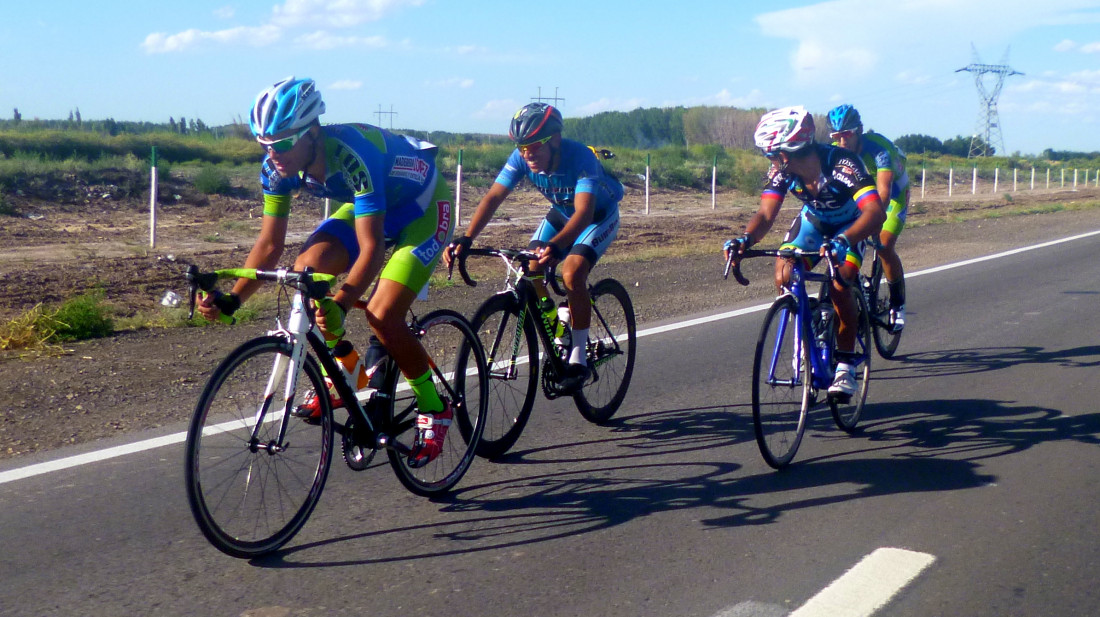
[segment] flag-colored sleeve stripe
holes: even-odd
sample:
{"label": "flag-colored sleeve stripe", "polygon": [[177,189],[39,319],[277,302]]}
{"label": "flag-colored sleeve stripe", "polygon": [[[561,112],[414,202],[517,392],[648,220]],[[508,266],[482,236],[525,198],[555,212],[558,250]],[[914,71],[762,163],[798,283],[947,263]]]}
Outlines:
{"label": "flag-colored sleeve stripe", "polygon": [[869,187],[865,187],[854,193],[856,194],[852,197],[861,211],[868,202],[873,198],[878,198],[877,188]]}

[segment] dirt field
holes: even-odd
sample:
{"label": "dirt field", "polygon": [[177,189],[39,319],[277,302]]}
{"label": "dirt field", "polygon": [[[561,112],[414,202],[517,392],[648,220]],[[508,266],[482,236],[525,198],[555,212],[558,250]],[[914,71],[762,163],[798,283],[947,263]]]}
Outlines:
{"label": "dirt field", "polygon": [[[155,249],[150,249],[148,200],[115,198],[93,186],[83,204],[59,206],[46,201],[18,201],[23,218],[0,216],[0,316],[5,322],[41,302],[53,303],[96,288],[122,312],[158,313],[160,297],[168,290],[182,291],[179,267],[157,258],[171,254],[211,268],[241,265],[259,227],[258,199],[168,195],[161,203]],[[207,375],[232,346],[269,328],[270,315],[255,322],[232,327],[168,328],[123,332],[105,339],[67,345],[62,355],[23,357],[10,353],[0,359],[0,459],[118,435],[125,431],[175,425],[188,417]],[[629,189],[622,206],[623,229],[596,274],[616,277],[630,288],[640,325],[717,308],[751,297],[767,297],[771,292],[767,268],[747,274],[758,283],[746,288],[721,280],[720,242],[740,231],[756,207],[755,198],[721,193],[713,210],[710,194],[655,192],[649,198],[649,215],[640,189]],[[1100,189],[930,197],[911,206],[910,223],[898,246],[908,270],[1100,227]],[[500,246],[523,245],[546,208],[532,192],[517,192],[478,242]],[[487,283],[475,289],[444,285],[434,291],[424,310],[442,305],[468,313],[494,289],[499,278],[496,264],[483,264],[475,273]],[[321,217],[322,203],[300,199],[291,218],[290,244],[283,262],[290,264],[299,244]],[[790,204],[764,244],[775,243],[797,209]],[[464,188],[462,218],[466,221],[481,192]],[[1023,214],[1029,209],[1055,202],[1066,207],[1042,214]],[[353,317],[351,334],[365,332],[365,319]]]}

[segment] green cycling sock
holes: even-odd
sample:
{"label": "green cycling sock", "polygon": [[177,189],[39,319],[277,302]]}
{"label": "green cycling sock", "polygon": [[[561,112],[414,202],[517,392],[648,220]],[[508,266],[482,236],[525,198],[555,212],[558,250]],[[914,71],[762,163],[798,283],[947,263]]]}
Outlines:
{"label": "green cycling sock", "polygon": [[410,381],[407,377],[406,380],[417,399],[417,404],[421,413],[434,413],[443,411],[444,407],[443,403],[437,392],[432,376],[430,368],[426,373]]}

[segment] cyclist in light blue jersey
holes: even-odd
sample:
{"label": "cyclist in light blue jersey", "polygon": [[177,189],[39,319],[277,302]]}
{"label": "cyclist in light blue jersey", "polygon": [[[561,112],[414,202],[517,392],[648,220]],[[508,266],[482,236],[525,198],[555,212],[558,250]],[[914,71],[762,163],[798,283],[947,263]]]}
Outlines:
{"label": "cyclist in light blue jersey", "polygon": [[909,180],[906,170],[906,158],[904,153],[888,139],[873,131],[864,132],[860,114],[852,105],[843,104],[832,109],[828,115],[834,143],[859,155],[870,173],[875,177],[877,189],[882,202],[887,208],[887,218],[879,235],[881,247],[879,252],[890,292],[891,322],[895,331],[900,332],[905,326],[905,296],[904,273],[901,260],[896,251],[896,241],[906,223],[910,194]]}
{"label": "cyclist in light blue jersey", "polygon": [[[452,194],[435,166],[436,146],[365,124],[320,125],[319,117],[326,109],[313,80],[290,77],[259,93],[250,116],[250,127],[266,154],[259,177],[263,188],[264,212],[260,233],[246,260],[245,268],[274,269],[284,252],[292,195],[301,191],[339,203],[338,209],[314,231],[302,247],[293,267],[298,270],[308,267],[325,274],[348,274],[333,296],[317,302],[317,322],[332,347],[343,336],[346,313],[377,278],[378,283],[367,304],[367,319],[373,331],[397,364],[417,398],[419,436],[407,463],[412,467],[422,467],[439,455],[453,414],[450,402],[438,396],[425,350],[406,325],[405,317],[414,299],[426,287],[431,274],[453,233]],[[196,308],[210,320],[235,311],[263,283],[239,278],[230,293],[206,296]],[[308,420],[319,415],[320,409],[314,397],[295,411]],[[385,256],[388,246],[394,250],[388,261]],[[343,405],[333,394],[334,407]]]}
{"label": "cyclist in light blue jersey", "polygon": [[[509,133],[512,140],[517,145],[489,190],[481,200],[464,235],[457,238],[443,255],[448,264],[465,249],[489,222],[496,211],[519,183],[526,177],[549,201],[552,207],[531,238],[530,247],[541,256],[533,267],[537,271],[558,263],[566,287],[571,319],[572,341],[567,375],[561,385],[566,392],[579,390],[591,376],[585,353],[591,319],[591,302],[587,281],[591,269],[616,237],[619,225],[619,203],[624,195],[621,182],[606,172],[594,153],[586,145],[561,137],[563,122],[560,112],[552,106],[542,103],[532,103],[521,108],[513,117]],[[543,281],[536,279],[536,288],[542,298],[548,295]]]}

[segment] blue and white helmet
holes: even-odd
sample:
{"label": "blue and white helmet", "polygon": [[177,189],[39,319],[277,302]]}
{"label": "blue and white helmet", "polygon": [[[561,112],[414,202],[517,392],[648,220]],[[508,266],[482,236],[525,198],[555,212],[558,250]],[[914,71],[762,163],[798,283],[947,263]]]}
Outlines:
{"label": "blue and white helmet", "polygon": [[812,115],[803,106],[794,106],[774,110],[764,114],[761,118],[754,134],[754,141],[757,147],[761,148],[765,154],[772,154],[778,151],[795,152],[815,142],[815,127]]}
{"label": "blue and white helmet", "polygon": [[828,116],[830,127],[833,132],[852,131],[862,131],[863,127],[859,113],[854,107],[849,104],[842,104],[829,111]]}
{"label": "blue and white helmet", "polygon": [[292,76],[278,82],[261,92],[257,97],[250,115],[250,129],[256,137],[269,137],[290,130],[304,128],[316,120],[325,110],[325,105],[312,79],[297,80]]}

